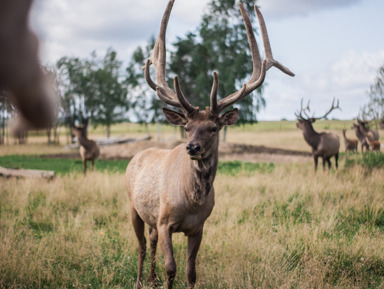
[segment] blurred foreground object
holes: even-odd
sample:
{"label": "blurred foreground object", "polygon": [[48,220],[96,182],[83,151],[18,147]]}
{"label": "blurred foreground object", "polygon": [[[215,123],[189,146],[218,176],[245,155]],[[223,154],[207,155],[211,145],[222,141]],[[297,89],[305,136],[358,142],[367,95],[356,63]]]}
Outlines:
{"label": "blurred foreground object", "polygon": [[53,101],[49,96],[48,90],[45,84],[44,77],[38,59],[38,40],[34,33],[28,28],[28,14],[33,0],[0,0],[0,90],[5,90],[9,92],[9,96],[12,103],[20,113],[19,118],[15,123],[13,129],[16,135],[28,129],[32,128],[36,129],[48,127],[54,117],[53,106]]}

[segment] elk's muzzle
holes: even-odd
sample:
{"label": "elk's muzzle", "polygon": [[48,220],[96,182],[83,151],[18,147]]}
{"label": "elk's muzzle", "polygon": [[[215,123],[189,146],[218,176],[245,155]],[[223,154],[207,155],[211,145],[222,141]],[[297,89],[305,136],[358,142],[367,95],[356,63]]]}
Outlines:
{"label": "elk's muzzle", "polygon": [[189,143],[186,147],[187,152],[189,155],[191,159],[196,160],[200,160],[202,156],[201,153],[201,146],[199,144],[195,143]]}

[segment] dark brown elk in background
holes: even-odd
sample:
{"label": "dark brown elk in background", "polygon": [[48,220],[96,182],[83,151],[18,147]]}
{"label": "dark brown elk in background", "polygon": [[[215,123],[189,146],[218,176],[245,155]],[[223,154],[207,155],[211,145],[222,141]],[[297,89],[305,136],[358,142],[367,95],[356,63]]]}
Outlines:
{"label": "dark brown elk in background", "polygon": [[361,146],[361,151],[363,154],[364,150],[364,146],[365,147],[367,152],[369,150],[369,146],[366,140],[366,137],[360,129],[359,125],[358,125],[354,123],[353,124],[351,128],[352,129],[355,131],[356,136],[360,142]]}
{"label": "dark brown elk in background", "polygon": [[94,171],[94,164],[95,160],[99,157],[100,152],[99,147],[95,141],[93,140],[88,139],[87,133],[88,123],[88,118],[83,126],[76,126],[72,123],[72,130],[75,135],[78,139],[80,146],[80,153],[83,164],[84,170],[83,169],[84,175],[85,175],[87,171],[87,161],[91,161],[91,170]]}
{"label": "dark brown elk in background", "polygon": [[[164,258],[167,277],[167,288],[171,288],[176,274],[176,263],[173,255],[172,234],[178,232],[182,232],[188,237],[187,262],[187,276],[188,288],[194,288],[196,280],[195,262],[202,238],[204,223],[211,213],[214,205],[214,193],[213,184],[217,170],[218,160],[219,131],[226,125],[233,125],[238,119],[238,110],[233,108],[220,116],[221,112],[248,95],[263,83],[267,69],[274,66],[293,77],[293,73],[273,59],[265,25],[262,16],[255,5],[255,9],[259,20],[265,48],[265,58],[262,62],[260,56],[250,20],[241,3],[240,8],[245,23],[253,61],[253,73],[248,83],[243,85],[240,90],[218,101],[217,99],[218,81],[217,72],[212,73],[214,80],[210,97],[211,106],[202,111],[190,104],[182,93],[177,75],[174,79],[174,91],[167,85],[165,74],[166,59],[165,36],[168,22],[174,0],[170,0],[163,17],[159,35],[155,45],[152,57],[148,59],[144,68],[146,80],[150,86],[164,103],[179,108],[182,112],[177,112],[164,108],[163,111],[168,121],[175,125],[184,126],[187,137],[187,144],[182,144],[171,150],[152,148],[139,153],[132,159],[127,168],[125,177],[126,185],[130,199],[132,223],[139,243],[138,257],[138,270],[136,288],[142,288],[141,282],[144,259],[146,255],[146,240],[144,236],[144,224],[149,225],[149,234],[151,253],[150,270],[148,280],[152,284],[157,283],[155,258],[158,239]],[[157,85],[151,78],[149,70],[152,63],[155,69]]]}
{"label": "dark brown elk in background", "polygon": [[342,132],[343,137],[345,146],[345,152],[357,152],[358,142],[358,140],[356,139],[348,139],[346,136],[346,129],[343,129]]}
{"label": "dark brown elk in background", "polygon": [[[335,100],[333,100],[331,108],[321,117],[308,116],[307,111],[310,112],[309,101],[307,107],[303,108],[302,101],[301,106],[299,113],[295,113],[298,121],[296,124],[298,128],[302,130],[304,138],[308,145],[311,146],[314,160],[315,171],[317,171],[318,162],[318,158],[322,156],[323,164],[323,170],[325,170],[325,163],[328,162],[328,168],[331,169],[331,157],[335,156],[335,162],[336,170],[338,167],[338,162],[340,143],[339,138],[336,134],[332,133],[325,132],[317,133],[314,129],[312,125],[316,120],[325,119],[329,114],[332,110],[339,108],[339,100],[336,106],[334,105]],[[303,115],[304,112],[305,118]]]}
{"label": "dark brown elk in background", "polygon": [[38,60],[38,40],[34,33],[28,28],[28,16],[30,8],[32,4],[32,0],[0,0],[0,89],[9,92],[10,99],[20,113],[19,118],[14,126],[14,132],[17,135],[30,128],[44,128],[49,126],[54,117],[54,100],[48,95],[50,94],[45,83],[44,76]]}
{"label": "dark brown elk in background", "polygon": [[379,139],[379,134],[377,130],[371,130],[367,128],[367,125],[372,121],[361,120],[357,118],[358,125],[359,127],[361,132],[367,137],[371,140],[376,141],[380,140]]}

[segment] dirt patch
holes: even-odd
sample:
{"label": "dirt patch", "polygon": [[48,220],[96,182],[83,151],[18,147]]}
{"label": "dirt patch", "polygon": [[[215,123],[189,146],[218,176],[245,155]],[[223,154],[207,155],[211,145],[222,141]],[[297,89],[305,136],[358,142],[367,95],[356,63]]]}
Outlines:
{"label": "dirt patch", "polygon": [[[254,162],[265,162],[282,163],[307,161],[311,154],[308,152],[281,149],[262,146],[230,143],[221,143],[219,146],[219,154],[220,160],[240,160]],[[178,140],[170,141],[162,141],[146,140],[136,142],[106,146],[102,146],[100,149],[100,159],[107,159],[111,160],[116,159],[130,159],[137,153],[148,148],[155,147],[166,149],[171,149],[184,142]],[[69,152],[71,153],[66,153],[51,155],[46,155],[46,157],[61,158],[80,158],[80,154],[77,152]]]}

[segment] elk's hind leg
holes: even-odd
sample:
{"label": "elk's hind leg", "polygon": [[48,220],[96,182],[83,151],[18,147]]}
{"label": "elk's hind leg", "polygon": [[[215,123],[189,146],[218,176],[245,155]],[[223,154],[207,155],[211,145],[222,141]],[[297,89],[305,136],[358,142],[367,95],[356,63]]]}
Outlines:
{"label": "elk's hind leg", "polygon": [[336,154],[335,157],[335,166],[337,170],[338,168],[338,162],[339,154]]}
{"label": "elk's hind leg", "polygon": [[157,277],[155,269],[156,269],[156,253],[158,238],[158,233],[156,228],[151,227],[149,228],[150,248],[150,270],[148,278],[148,282],[153,286],[155,287],[158,285],[157,282]]}
{"label": "elk's hind leg", "polygon": [[142,277],[143,265],[146,254],[146,240],[144,234],[144,223],[140,216],[138,214],[135,208],[131,207],[131,217],[134,228],[135,233],[138,240],[139,245],[138,248],[138,271],[137,276],[136,289],[141,289],[142,287],[141,281]]}

